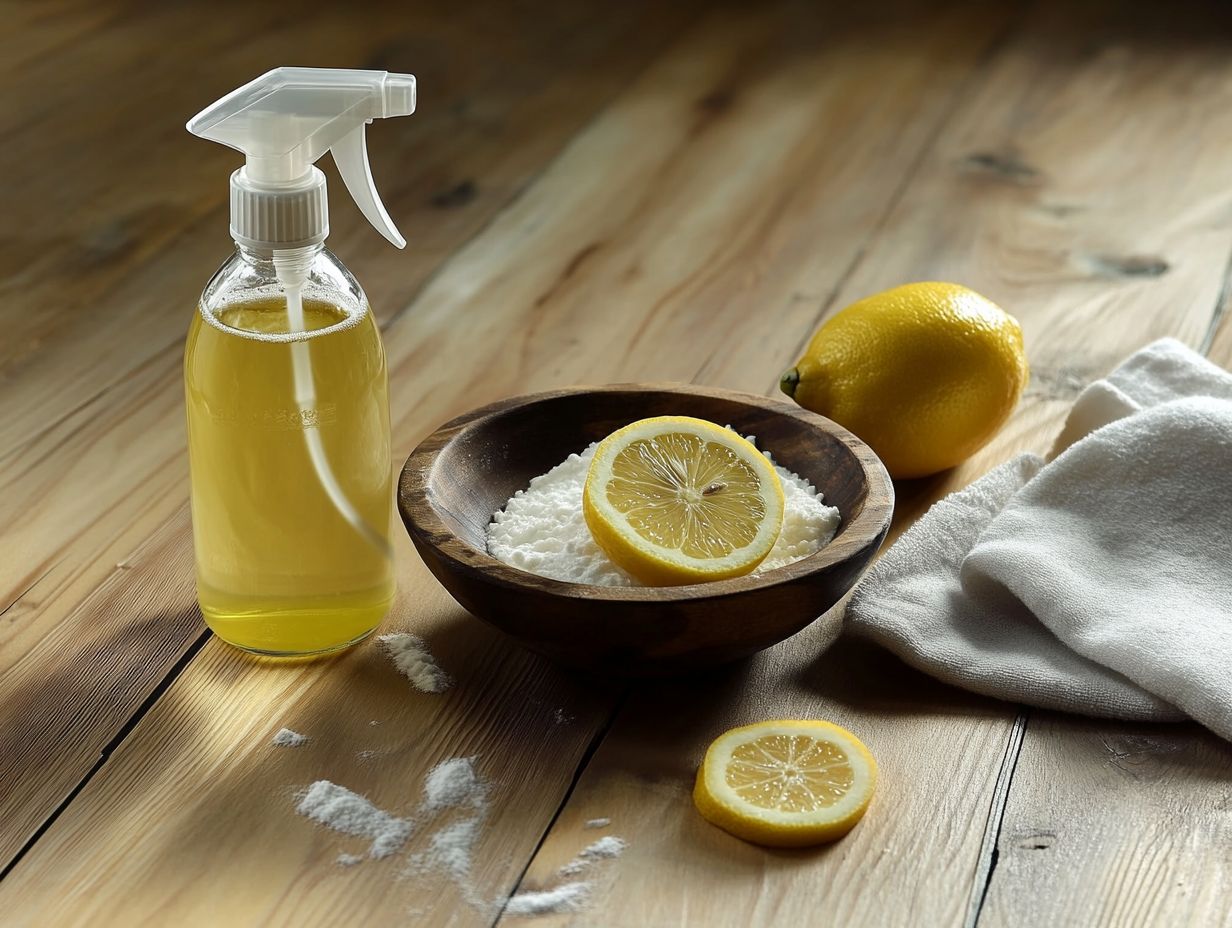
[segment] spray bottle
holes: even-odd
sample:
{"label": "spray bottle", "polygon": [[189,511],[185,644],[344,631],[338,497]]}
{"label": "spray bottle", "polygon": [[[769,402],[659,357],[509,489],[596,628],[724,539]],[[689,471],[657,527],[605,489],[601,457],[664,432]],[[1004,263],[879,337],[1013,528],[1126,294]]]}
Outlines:
{"label": "spray bottle", "polygon": [[399,249],[405,245],[376,192],[367,158],[365,128],[373,119],[409,115],[415,107],[415,77],[378,71],[277,68],[221,99],[188,121],[189,132],[241,151],[247,162],[230,177],[231,231],[237,250],[206,285],[190,327],[184,359],[198,596],[205,622],[224,640],[248,651],[281,656],[321,653],[345,647],[366,637],[387,613],[395,592],[390,540],[392,505],[390,428],[385,354],[363,290],[345,267],[322,245],[328,233],[326,179],[314,162],[330,151],[350,195],[371,224]]}

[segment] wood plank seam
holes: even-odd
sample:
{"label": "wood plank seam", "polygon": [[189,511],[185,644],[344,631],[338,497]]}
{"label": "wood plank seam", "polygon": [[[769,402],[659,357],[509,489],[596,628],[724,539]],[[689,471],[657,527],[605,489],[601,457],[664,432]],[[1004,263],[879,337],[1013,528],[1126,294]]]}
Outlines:
{"label": "wood plank seam", "polygon": [[1002,825],[1005,816],[1014,775],[1021,752],[1031,710],[1023,706],[1010,732],[995,786],[975,872],[967,918],[964,923],[964,928],[975,928],[978,924],[997,864],[999,855],[998,848]]}
{"label": "wood plank seam", "polygon": [[0,611],[0,619],[6,614],[26,596],[53,571],[60,561],[57,561],[44,570],[22,590],[14,597],[13,601],[4,606]]}
{"label": "wood plank seam", "polygon": [[[824,319],[832,313],[835,301],[861,266],[872,245],[881,235],[942,135],[958,111],[963,100],[970,94],[973,84],[987,72],[999,54],[1014,38],[1027,12],[1026,4],[1018,4],[1015,13],[1009,16],[1001,32],[993,37],[979,56],[969,73],[952,91],[940,117],[903,175],[882,214],[822,302],[817,316],[796,347],[792,360],[799,357]],[[779,387],[777,379],[767,391],[772,392]]]}
{"label": "wood plank seam", "polygon": [[0,871],[0,881],[4,880],[56,821],[102,768],[163,694],[174,682],[213,634],[205,629],[199,636],[185,651],[168,672],[151,691],[137,709],[100,753],[98,760],[68,792],[60,803],[32,833],[27,840]]}
{"label": "wood plank seam", "polygon": [[549,820],[545,824],[533,850],[529,853],[521,869],[511,884],[510,894],[502,902],[489,923],[491,928],[495,928],[503,918],[510,899],[516,894],[531,866],[568,803],[590,763],[619,717],[621,708],[626,704],[632,691],[632,687],[628,686],[615,701],[613,709],[591,739],[574,772],[570,784],[563,794],[557,807]]}
{"label": "wood plank seam", "polygon": [[1226,261],[1219,291],[1206,332],[1196,350],[1201,354],[1205,356],[1209,355],[1213,347],[1216,335],[1226,314],[1228,301],[1232,296],[1232,252],[1230,252]]}
{"label": "wood plank seam", "polygon": [[[39,826],[0,872],[0,881],[10,872],[103,766],[108,756],[141,720],[201,649],[210,636],[205,630],[153,689],[104,750],[101,757],[69,791],[61,802]],[[0,463],[17,456],[77,413],[104,400],[117,388],[141,370],[169,363],[168,355],[177,353],[182,349],[183,337],[178,337],[159,348],[145,361],[115,380],[107,383],[17,447],[0,457]],[[478,226],[453,249],[454,254],[463,250],[474,240],[487,233],[492,224],[520,201],[536,184],[544,173],[552,169],[568,150],[572,137],[564,142],[553,157],[545,161]],[[450,264],[450,258],[445,258],[424,279],[398,310],[380,324],[381,331],[387,332],[416,304],[421,296]],[[608,111],[623,91],[615,88],[596,108],[575,134],[579,134]],[[61,561],[57,561],[5,606],[5,612],[21,602]],[[652,56],[634,72],[633,80],[653,65],[658,59]],[[173,514],[150,533],[150,538],[178,516]],[[674,32],[662,39],[663,46],[669,44],[678,34]],[[226,213],[213,210],[206,219],[212,220]],[[142,547],[143,541],[135,545],[124,560]]]}
{"label": "wood plank seam", "polygon": [[[1018,26],[1026,13],[1026,6],[1019,3],[1016,13],[1008,18],[1004,27],[988,43],[967,76],[962,79],[951,93],[942,111],[888,200],[882,213],[835,282],[821,304],[820,311],[797,344],[793,357],[798,356],[824,318],[831,313],[835,300],[861,265],[871,246],[882,233],[945,130],[972,89],[996,59],[998,54],[1014,37]],[[976,876],[972,886],[972,908],[968,910],[976,919],[990,880],[996,852],[996,842],[1008,795],[1009,782],[1021,748],[1027,715],[1019,713],[1011,730],[998,778],[989,820],[990,826],[995,825],[991,836],[986,829],[977,860]],[[590,762],[617,721],[628,695],[618,702],[581,759],[568,790],[514,884],[517,891]],[[719,352],[717,347],[702,362],[690,382],[697,383],[705,377],[712,359]],[[492,922],[494,928],[503,916],[507,899]],[[975,923],[970,913],[966,928],[974,928]],[[777,387],[777,378],[766,391],[771,394]],[[1009,776],[1005,777],[1007,761],[1010,765]],[[489,225],[499,217],[492,216]]]}

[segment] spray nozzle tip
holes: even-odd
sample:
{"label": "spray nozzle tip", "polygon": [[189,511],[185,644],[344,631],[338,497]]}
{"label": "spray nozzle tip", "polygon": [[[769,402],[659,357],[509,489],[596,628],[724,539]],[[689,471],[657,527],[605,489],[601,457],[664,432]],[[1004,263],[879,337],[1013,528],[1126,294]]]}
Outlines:
{"label": "spray nozzle tip", "polygon": [[386,78],[384,88],[385,117],[392,117],[409,115],[414,112],[416,104],[416,82],[413,75],[405,74],[389,74]]}

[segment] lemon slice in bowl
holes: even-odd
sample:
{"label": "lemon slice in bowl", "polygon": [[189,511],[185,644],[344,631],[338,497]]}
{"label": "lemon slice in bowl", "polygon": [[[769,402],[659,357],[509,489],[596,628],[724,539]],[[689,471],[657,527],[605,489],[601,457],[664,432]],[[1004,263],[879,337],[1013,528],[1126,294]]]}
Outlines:
{"label": "lemon slice in bowl", "polygon": [[699,770],[694,791],[694,803],[705,819],[736,836],[758,844],[779,847],[800,847],[834,840],[846,834],[862,817],[872,797],[878,772],[872,755],[853,733],[831,723],[814,720],[762,722],[732,729],[711,743]]}
{"label": "lemon slice in bowl", "polygon": [[767,459],[752,444],[729,429],[692,417],[665,416],[641,420],[614,432],[599,444],[590,463],[583,494],[583,511],[592,536],[613,562],[641,581],[651,585],[677,585],[724,579],[749,573],[768,556],[782,528],[784,501],[780,479]]}

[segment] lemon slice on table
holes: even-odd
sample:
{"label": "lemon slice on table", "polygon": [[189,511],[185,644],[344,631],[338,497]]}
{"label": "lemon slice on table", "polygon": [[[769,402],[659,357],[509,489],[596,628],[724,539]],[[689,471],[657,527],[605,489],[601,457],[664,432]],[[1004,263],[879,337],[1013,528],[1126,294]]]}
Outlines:
{"label": "lemon slice on table", "polygon": [[765,721],[732,729],[715,740],[707,751],[695,782],[694,803],[704,818],[737,837],[760,844],[779,847],[800,847],[834,840],[846,834],[861,819],[871,799],[877,778],[877,766],[870,752],[852,733],[827,721]]}
{"label": "lemon slice on table", "polygon": [[781,530],[784,504],[780,479],[766,458],[751,443],[730,430],[697,418],[667,416],[641,420],[614,432],[599,444],[589,467],[583,495],[584,516],[596,542],[616,564],[641,581],[653,585],[676,585],[723,579],[750,573],[769,554]]}

